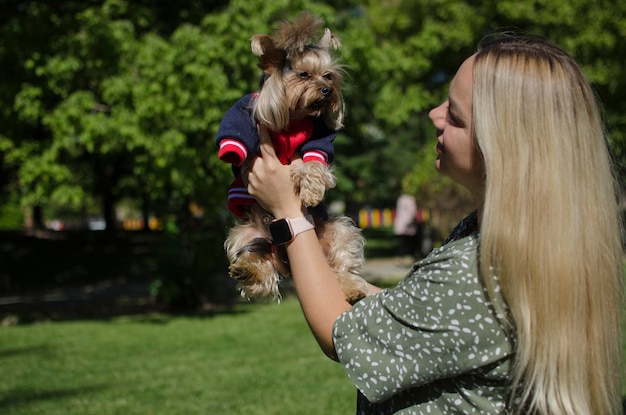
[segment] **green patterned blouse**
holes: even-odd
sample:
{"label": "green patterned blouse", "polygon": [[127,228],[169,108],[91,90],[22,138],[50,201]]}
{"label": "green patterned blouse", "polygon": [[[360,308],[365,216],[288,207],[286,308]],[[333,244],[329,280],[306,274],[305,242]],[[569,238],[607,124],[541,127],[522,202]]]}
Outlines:
{"label": "green patterned blouse", "polygon": [[[489,301],[486,290],[478,275],[477,261],[478,233],[474,233],[448,242],[414,265],[407,277],[395,288],[365,298],[337,319],[334,328],[335,347],[339,358],[358,390],[357,414],[497,414],[505,412],[512,351],[512,342],[502,321]],[[501,297],[497,294],[496,301],[503,305]]]}

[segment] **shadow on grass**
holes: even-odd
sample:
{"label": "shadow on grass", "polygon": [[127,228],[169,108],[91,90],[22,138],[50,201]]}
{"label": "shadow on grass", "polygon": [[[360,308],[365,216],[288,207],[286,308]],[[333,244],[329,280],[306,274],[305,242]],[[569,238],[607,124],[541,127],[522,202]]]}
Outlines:
{"label": "shadow on grass", "polygon": [[[21,232],[6,232],[0,232],[0,325],[26,324],[44,321],[87,320],[108,320],[122,316],[136,316],[148,322],[161,322],[164,318],[154,318],[156,314],[177,314],[157,303],[150,290],[151,283],[159,277],[160,256],[164,245],[164,234],[160,232],[149,232],[135,231],[110,233],[94,231],[55,232],[46,231],[31,235]],[[235,310],[236,302],[233,297],[220,304],[204,304],[192,313],[200,317],[211,317],[217,314],[240,312]],[[224,275],[224,285],[233,284]],[[230,289],[236,297],[234,285]]]}
{"label": "shadow on grass", "polygon": [[121,305],[113,303],[109,304],[83,304],[79,305],[63,302],[54,305],[46,304],[27,304],[16,306],[0,306],[0,325],[4,326],[36,324],[46,322],[73,321],[110,321],[122,318],[127,318],[139,323],[158,324],[167,324],[174,318],[182,317],[211,318],[220,315],[244,314],[248,312],[245,305],[233,303],[216,305],[193,311],[173,311],[149,304]]}
{"label": "shadow on grass", "polygon": [[52,356],[53,354],[50,346],[46,344],[42,344],[38,345],[31,345],[26,347],[14,348],[0,348],[0,359],[8,358],[13,357],[25,355],[31,355]]}
{"label": "shadow on grass", "polygon": [[159,232],[121,232],[111,233],[95,231],[76,231],[64,232],[42,231],[32,235],[18,231],[11,232],[5,231],[0,233],[0,294],[19,294],[75,285],[94,284],[109,280],[120,280],[139,282],[149,281],[158,269],[158,246],[162,245],[163,235]]}
{"label": "shadow on grass", "polygon": [[[178,313],[162,308],[150,293],[150,284],[159,277],[160,254],[165,236],[162,232],[120,231],[112,234],[100,231],[70,231],[66,232],[44,231],[32,235],[19,231],[0,231],[0,325],[27,324],[46,321],[89,320],[108,320],[124,316],[133,316],[156,324],[167,321],[167,315],[177,315],[196,316],[201,318],[214,316],[218,314],[242,312],[241,304],[249,304],[239,297],[234,282],[224,274],[222,291],[233,294],[221,304],[203,304],[199,309]],[[368,229],[362,231],[367,240],[365,251],[366,258],[392,257],[397,243],[390,229]],[[290,292],[288,283],[283,292],[286,296]]]}
{"label": "shadow on grass", "polygon": [[13,409],[35,403],[41,401],[54,401],[63,399],[67,397],[80,396],[91,393],[97,393],[107,388],[107,386],[97,386],[84,386],[80,388],[62,388],[43,391],[35,391],[31,389],[22,387],[9,390],[4,394],[0,396],[0,412],[5,413]]}

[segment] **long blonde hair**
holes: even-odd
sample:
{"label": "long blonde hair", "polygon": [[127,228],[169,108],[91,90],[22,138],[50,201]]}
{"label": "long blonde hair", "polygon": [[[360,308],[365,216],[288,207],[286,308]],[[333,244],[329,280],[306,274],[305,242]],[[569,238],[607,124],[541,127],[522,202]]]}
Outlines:
{"label": "long blonde hair", "polygon": [[488,287],[493,290],[492,279],[496,279],[507,304],[516,344],[512,383],[512,412],[527,414],[621,414],[621,357],[622,251],[618,201],[614,177],[600,113],[594,93],[578,65],[566,52],[548,42],[525,37],[501,37],[482,45],[476,55],[473,71],[473,110],[476,139],[484,158],[486,179],[484,208],[482,216],[480,257],[482,274]]}

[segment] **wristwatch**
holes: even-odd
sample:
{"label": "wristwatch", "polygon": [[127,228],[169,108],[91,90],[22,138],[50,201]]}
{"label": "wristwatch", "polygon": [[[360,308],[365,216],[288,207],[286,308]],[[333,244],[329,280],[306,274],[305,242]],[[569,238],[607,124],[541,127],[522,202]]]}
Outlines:
{"label": "wristwatch", "polygon": [[311,215],[307,215],[302,217],[294,219],[287,218],[274,220],[270,223],[269,227],[272,238],[275,245],[282,245],[290,242],[299,234],[303,232],[314,228],[314,221]]}

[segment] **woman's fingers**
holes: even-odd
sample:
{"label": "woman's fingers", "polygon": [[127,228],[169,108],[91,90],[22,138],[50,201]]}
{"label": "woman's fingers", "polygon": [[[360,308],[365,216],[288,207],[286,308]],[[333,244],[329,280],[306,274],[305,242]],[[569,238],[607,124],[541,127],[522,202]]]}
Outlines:
{"label": "woman's fingers", "polygon": [[273,145],[273,144],[268,131],[267,128],[262,125],[260,125],[257,127],[260,143],[261,158],[266,156],[272,158],[277,158]]}
{"label": "woman's fingers", "polygon": [[264,170],[270,169],[270,170],[275,168],[276,163],[280,164],[273,145],[271,138],[267,129],[263,125],[258,125],[257,129],[260,143],[260,154],[252,159],[250,160],[248,172],[253,168],[257,174],[263,174]]}
{"label": "woman's fingers", "polygon": [[244,185],[247,187],[249,183],[248,176],[250,172],[252,163],[254,162],[249,159],[247,159],[241,167],[241,171],[240,172]]}

